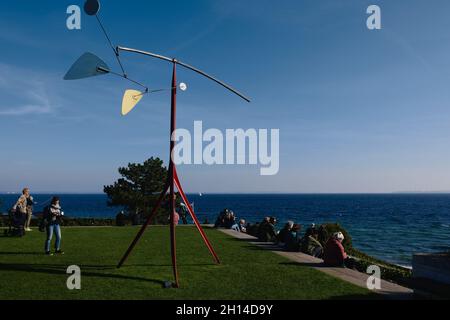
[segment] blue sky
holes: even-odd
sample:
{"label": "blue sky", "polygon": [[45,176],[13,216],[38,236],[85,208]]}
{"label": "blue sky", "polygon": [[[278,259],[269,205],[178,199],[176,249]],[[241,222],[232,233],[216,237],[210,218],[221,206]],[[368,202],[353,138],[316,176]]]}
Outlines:
{"label": "blue sky", "polygon": [[[185,165],[177,169],[187,192],[373,192],[450,190],[450,151],[448,139],[450,132],[450,26],[448,1],[367,1],[359,0],[271,1],[267,0],[213,1],[103,1],[101,16],[115,43],[176,57],[223,79],[253,98],[252,104],[246,104],[213,83],[185,70],[179,70],[178,79],[189,84],[189,90],[178,97],[178,126],[192,130],[194,120],[202,120],[204,128],[280,128],[280,172],[275,176],[259,176],[259,166],[229,166]],[[0,3],[0,192],[17,191],[26,185],[36,192],[99,192],[118,177],[117,168],[131,162],[141,162],[152,155],[168,160],[169,92],[147,96],[135,111],[125,118],[120,116],[120,103],[124,89],[139,89],[122,80],[111,76],[69,82],[61,80],[70,65],[86,50],[100,56],[117,71],[115,60],[94,18],[82,15],[82,30],[70,32],[66,27],[66,9],[70,4],[84,5],[82,0],[62,1],[41,0]],[[123,61],[130,76],[156,88],[165,87],[170,83],[170,64],[124,53]],[[366,9],[371,4],[381,5],[383,30],[370,32],[366,27]]]}

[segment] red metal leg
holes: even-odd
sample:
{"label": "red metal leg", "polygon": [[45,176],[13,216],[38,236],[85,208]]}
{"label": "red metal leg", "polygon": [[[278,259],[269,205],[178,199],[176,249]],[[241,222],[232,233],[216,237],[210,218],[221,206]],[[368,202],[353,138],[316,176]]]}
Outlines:
{"label": "red metal leg", "polygon": [[169,182],[168,180],[163,190],[161,193],[156,204],[151,213],[144,224],[141,228],[131,244],[117,266],[117,268],[120,268],[124,263],[127,259],[133,249],[140,239],[149,224],[156,214],[158,209],[159,208],[164,197],[169,187]]}
{"label": "red metal leg", "polygon": [[183,190],[180,182],[175,167],[174,170],[174,178],[176,186],[183,200],[183,201],[187,207],[190,214],[197,228],[200,233],[203,240],[208,248],[210,252],[213,256],[216,263],[220,265],[220,261],[217,255],[208,239],[201,226],[195,214],[193,209],[190,204]]}

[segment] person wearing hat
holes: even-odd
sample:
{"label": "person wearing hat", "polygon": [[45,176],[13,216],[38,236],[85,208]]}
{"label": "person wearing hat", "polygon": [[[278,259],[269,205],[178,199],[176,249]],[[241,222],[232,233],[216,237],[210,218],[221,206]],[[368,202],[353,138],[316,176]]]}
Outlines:
{"label": "person wearing hat", "polygon": [[347,258],[347,255],[341,241],[345,240],[344,239],[344,235],[340,232],[335,232],[326,243],[323,257],[325,265],[333,267],[345,267],[345,262]]}

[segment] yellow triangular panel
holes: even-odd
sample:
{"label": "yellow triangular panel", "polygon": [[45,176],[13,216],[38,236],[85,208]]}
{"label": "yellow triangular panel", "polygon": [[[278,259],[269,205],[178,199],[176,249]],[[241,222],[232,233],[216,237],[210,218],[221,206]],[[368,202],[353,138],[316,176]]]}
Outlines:
{"label": "yellow triangular panel", "polygon": [[128,114],[137,104],[142,98],[143,94],[142,92],[135,90],[126,90],[123,97],[122,106],[122,115],[124,116]]}

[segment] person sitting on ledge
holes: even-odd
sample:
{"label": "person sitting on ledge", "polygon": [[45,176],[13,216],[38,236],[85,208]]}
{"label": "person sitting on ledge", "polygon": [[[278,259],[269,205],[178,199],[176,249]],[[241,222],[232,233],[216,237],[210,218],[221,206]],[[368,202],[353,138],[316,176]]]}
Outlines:
{"label": "person sitting on ledge", "polygon": [[222,228],[226,227],[226,218],[229,210],[227,209],[225,209],[221,212],[220,212],[216,220],[215,224],[215,228]]}
{"label": "person sitting on ledge", "polygon": [[299,236],[301,228],[301,226],[297,224],[293,224],[293,225],[290,231],[286,234],[285,241],[285,247],[286,251],[296,252],[299,251],[299,241],[300,237]]}
{"label": "person sitting on ledge", "polygon": [[236,218],[233,211],[232,210],[228,210],[227,214],[226,212],[225,222],[225,226],[227,229],[231,229],[239,232],[240,230],[238,225],[236,222]]}
{"label": "person sitting on ledge", "polygon": [[275,242],[277,238],[277,232],[275,228],[275,225],[277,221],[275,217],[266,217],[260,225],[259,228],[258,233],[258,237],[260,241],[267,242]]}
{"label": "person sitting on ledge", "polygon": [[332,267],[344,267],[353,268],[353,259],[348,257],[342,244],[342,242],[344,239],[344,235],[340,232],[335,232],[331,238],[327,242],[324,251],[323,258],[325,265]]}
{"label": "person sitting on ledge", "polygon": [[280,245],[284,245],[286,242],[286,238],[289,233],[291,230],[294,224],[294,222],[292,221],[287,221],[287,222],[284,227],[280,230],[277,236],[277,243]]}
{"label": "person sitting on ledge", "polygon": [[[241,228],[239,223],[236,222],[236,218],[233,211],[228,209],[224,209],[219,215],[215,223],[215,228],[223,228],[230,229],[234,230],[238,232],[241,232]],[[245,220],[244,223],[245,225]]]}
{"label": "person sitting on ledge", "polygon": [[316,257],[321,258],[323,254],[323,248],[321,244],[318,239],[319,237],[319,231],[316,229],[312,229],[314,230],[311,230],[309,235],[305,235],[305,236],[302,240],[301,246],[301,250],[302,252],[310,255]]}
{"label": "person sitting on ledge", "polygon": [[269,224],[269,219],[271,218],[266,216],[258,225],[257,229],[256,236],[259,240],[264,241],[262,240],[266,238],[265,237],[264,233],[266,228],[267,228],[267,224]]}
{"label": "person sitting on ledge", "polygon": [[240,219],[239,222],[239,231],[243,233],[247,233],[247,225],[245,219]]}
{"label": "person sitting on ledge", "polygon": [[264,236],[262,234],[264,229],[266,228],[266,224],[269,224],[270,217],[266,217],[261,221],[263,222],[257,222],[253,224],[248,223],[247,226],[247,233],[259,239],[260,239]]}

